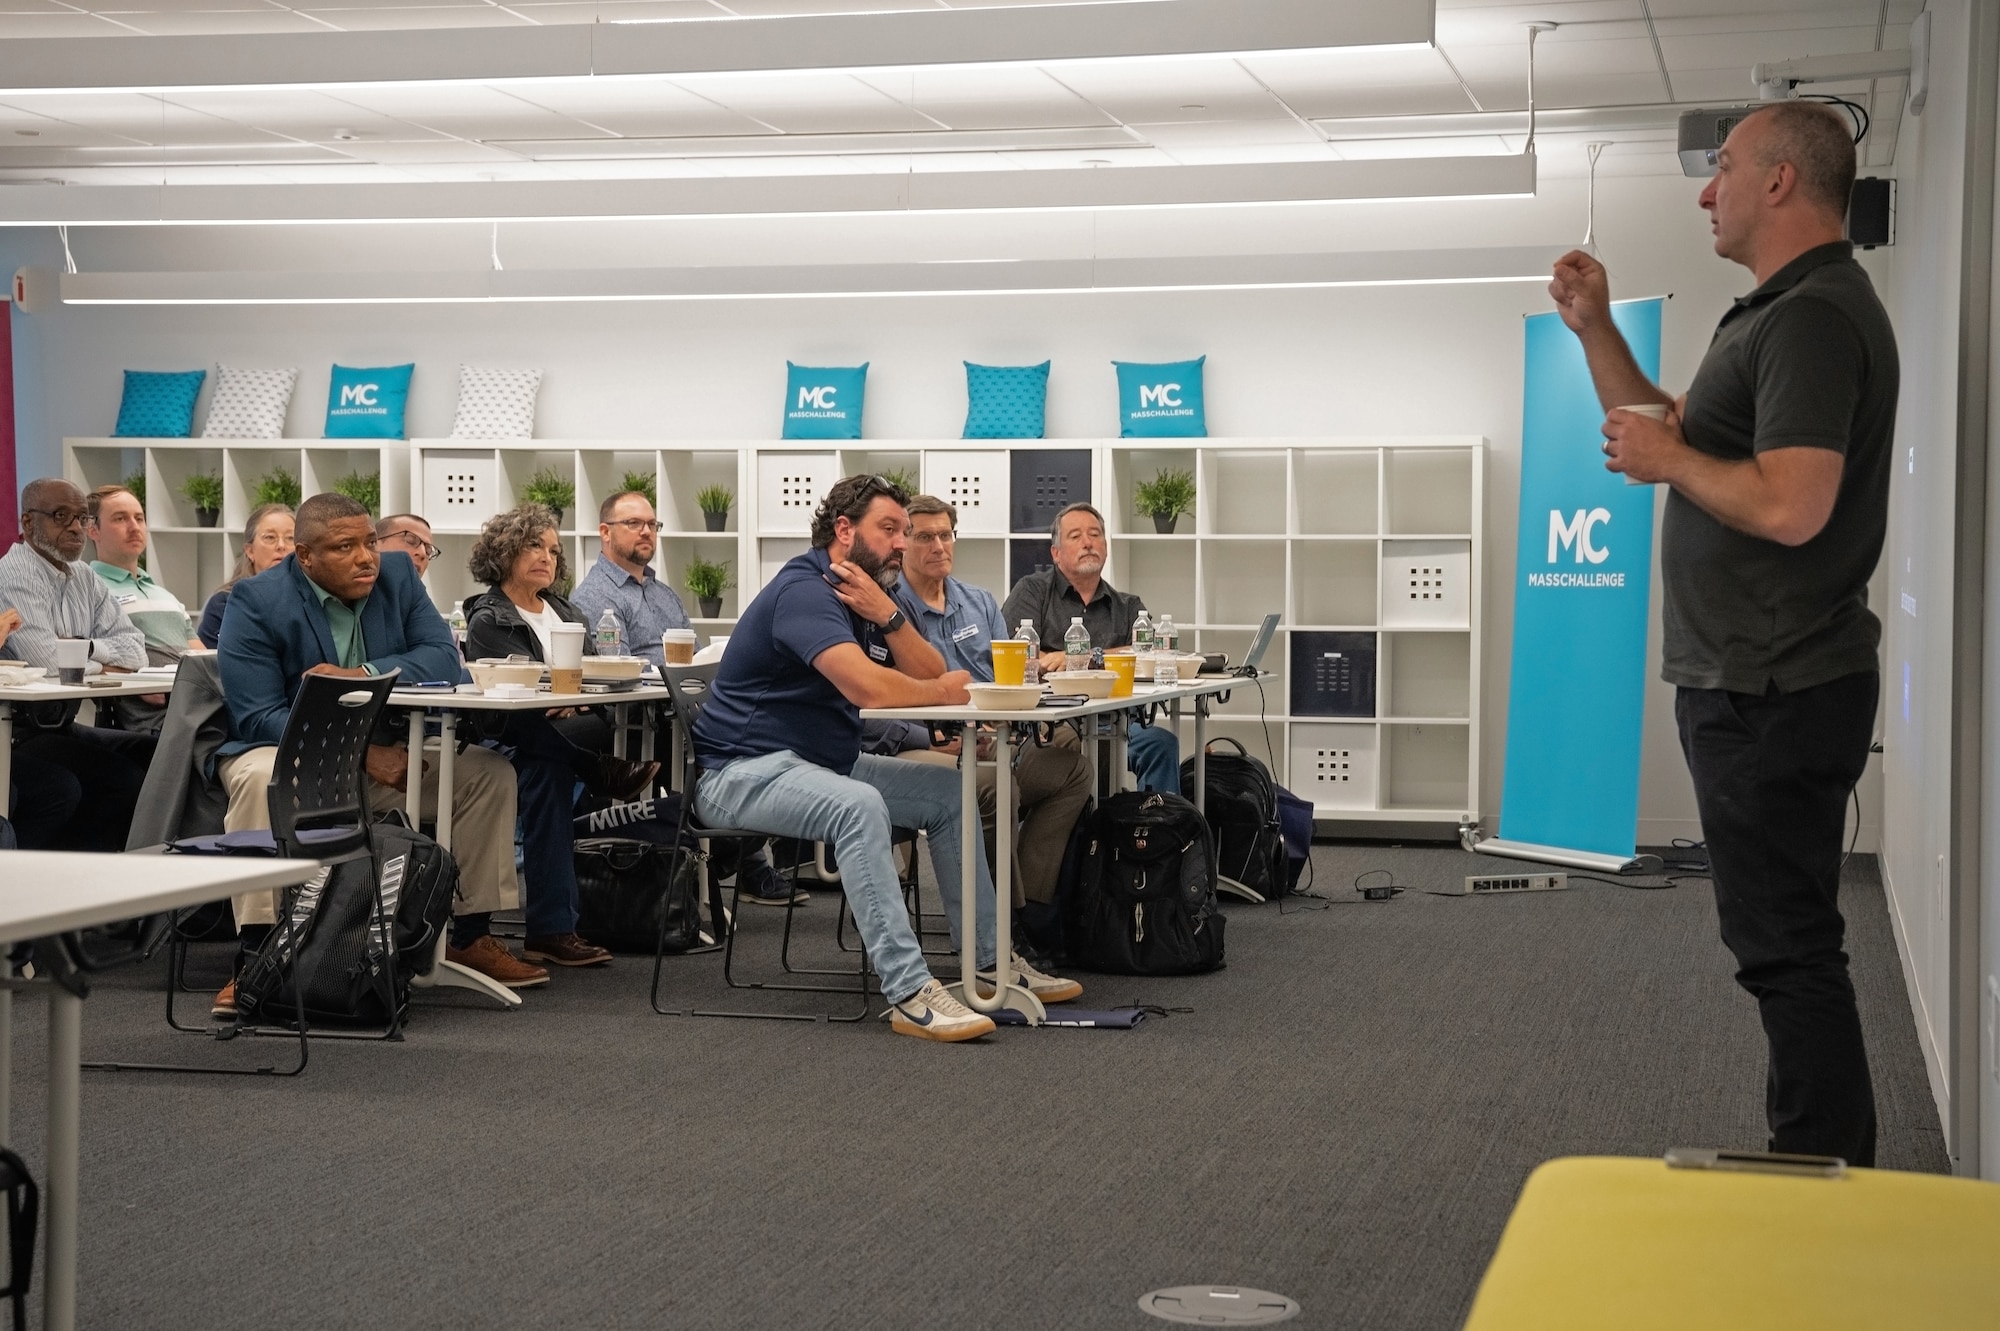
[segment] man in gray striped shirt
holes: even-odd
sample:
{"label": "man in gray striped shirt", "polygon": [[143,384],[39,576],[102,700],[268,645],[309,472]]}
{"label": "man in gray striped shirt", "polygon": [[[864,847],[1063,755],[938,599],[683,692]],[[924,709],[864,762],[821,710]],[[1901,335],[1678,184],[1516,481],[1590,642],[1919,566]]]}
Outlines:
{"label": "man in gray striped shirt", "polygon": [[[88,510],[83,491],[65,480],[44,478],[30,482],[21,493],[21,541],[0,558],[0,607],[17,610],[25,622],[7,638],[8,655],[48,669],[56,666],[56,640],[64,638],[88,639],[90,660],[103,670],[130,672],[147,665],[144,639],[88,564],[81,561]],[[68,708],[45,728],[17,725],[17,752],[71,771],[82,787],[83,801],[57,848],[122,851],[153,746],[153,738],[76,725]]]}

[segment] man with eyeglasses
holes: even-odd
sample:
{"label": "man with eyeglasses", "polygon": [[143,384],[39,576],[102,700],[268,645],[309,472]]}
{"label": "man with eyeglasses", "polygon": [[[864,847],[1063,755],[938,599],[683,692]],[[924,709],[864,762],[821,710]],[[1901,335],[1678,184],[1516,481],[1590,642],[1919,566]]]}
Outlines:
{"label": "man with eyeglasses", "polygon": [[678,596],[649,566],[657,547],[658,523],[653,506],[642,492],[627,490],[611,495],[600,507],[600,555],[577,585],[570,599],[592,628],[608,608],[619,623],[628,654],[643,657],[657,667],[663,664],[662,634],[665,630],[690,628],[690,621]]}
{"label": "man with eyeglasses", "polygon": [[[143,503],[130,490],[119,483],[94,489],[86,499],[89,512],[88,533],[99,557],[90,566],[109,589],[128,619],[144,634],[148,662],[157,665],[171,664],[190,650],[203,650],[184,605],[172,591],[152,578],[143,565],[149,537]],[[145,695],[111,700],[110,706],[122,730],[157,734],[165,716],[166,695]]]}
{"label": "man with eyeglasses", "polygon": [[379,549],[400,551],[409,555],[420,579],[426,574],[431,561],[443,552],[435,545],[432,529],[427,520],[417,514],[403,513],[384,517],[376,523]]}
{"label": "man with eyeglasses", "polygon": [[[82,559],[89,511],[85,493],[65,479],[45,478],[30,481],[20,496],[22,541],[0,557],[0,607],[18,610],[23,623],[6,639],[7,655],[53,671],[55,666],[58,639],[86,639],[91,672],[133,672],[147,665],[144,635],[131,622],[105,584]],[[58,844],[65,849],[122,850],[153,747],[152,736],[132,735],[74,723],[75,706],[63,705],[51,715],[30,718],[39,729],[19,728],[18,752],[72,772],[83,789],[82,805]]]}

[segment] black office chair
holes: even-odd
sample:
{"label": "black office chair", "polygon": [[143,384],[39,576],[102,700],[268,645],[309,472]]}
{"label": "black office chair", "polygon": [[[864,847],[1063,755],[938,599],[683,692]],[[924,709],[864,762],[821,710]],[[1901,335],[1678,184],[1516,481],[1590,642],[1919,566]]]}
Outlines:
{"label": "black office chair", "polygon": [[[310,674],[302,682],[280,741],[267,796],[271,825],[268,846],[255,834],[233,833],[224,852],[319,860],[323,871],[301,887],[289,889],[281,896],[277,938],[283,960],[296,954],[299,937],[294,908],[300,893],[325,881],[338,864],[372,855],[365,769],[366,752],[376,723],[399,672],[362,679]],[[170,933],[166,1020],[173,1030],[219,1040],[258,1034],[296,1035],[298,1045],[297,1065],[280,1072],[274,1064],[250,1068],[92,1062],[84,1066],[103,1070],[192,1072],[219,1075],[297,1076],[309,1061],[308,1027],[301,988],[293,984],[292,1023],[281,1025],[232,1024],[220,1029],[185,1025],[177,1016],[175,1000],[182,987],[188,940],[177,931]],[[384,994],[391,1015],[383,1031],[316,1030],[310,1033],[329,1038],[400,1039],[400,1011],[391,994]],[[392,946],[391,920],[377,883],[374,930],[385,946]],[[378,981],[386,987],[392,983],[385,966]]]}
{"label": "black office chair", "polygon": [[[735,921],[743,875],[739,871],[725,910],[720,887],[711,873],[712,849],[717,843],[734,842],[740,860],[769,838],[769,833],[746,829],[710,827],[694,812],[696,784],[700,775],[692,732],[718,668],[712,664],[663,667],[663,679],[671,694],[673,716],[682,738],[681,819],[675,842],[675,872],[681,856],[692,853],[698,857],[700,879],[717,938],[723,938],[723,977],[728,988],[859,995],[862,1009],[852,1016],[745,1011],[693,1010],[691,1015],[759,1019],[849,1022],[865,1021],[871,1010],[870,972],[864,956],[856,970],[824,973],[855,977],[856,986],[737,980],[734,973]],[[660,1006],[660,987],[666,953],[664,930],[656,954],[650,1001],[654,1011],[663,1015],[690,1015],[687,1010]],[[794,905],[786,905],[781,963],[788,973],[799,973],[787,962]],[[797,865],[788,873],[791,886],[797,887]]]}

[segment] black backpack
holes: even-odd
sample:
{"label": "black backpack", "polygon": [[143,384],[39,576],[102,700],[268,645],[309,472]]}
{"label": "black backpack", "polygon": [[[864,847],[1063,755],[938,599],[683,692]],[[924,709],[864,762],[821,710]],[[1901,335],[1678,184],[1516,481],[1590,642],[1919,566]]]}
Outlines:
{"label": "black backpack", "polygon": [[[240,1024],[290,1024],[301,999],[308,1024],[383,1025],[405,1009],[411,980],[433,968],[437,938],[449,917],[458,886],[457,864],[434,840],[397,823],[386,822],[370,828],[372,855],[343,861],[322,870],[293,897],[289,930],[281,920],[237,980],[236,1005]],[[387,938],[376,920],[375,887],[380,881]]]}
{"label": "black backpack", "polygon": [[1201,813],[1181,796],[1157,792],[1128,792],[1109,797],[1094,813],[1064,926],[1070,959],[1077,967],[1106,974],[1179,975],[1210,971],[1223,966],[1224,918],[1217,908],[1215,863],[1209,828]]}
{"label": "black backpack", "polygon": [[[1205,814],[1215,840],[1218,874],[1257,893],[1268,902],[1290,892],[1293,880],[1288,864],[1280,817],[1278,790],[1265,763],[1250,755],[1239,741],[1225,736],[1209,742],[1206,760]],[[1191,758],[1181,765],[1182,790],[1194,790],[1194,762]],[[1234,747],[1235,753],[1215,751],[1220,743]]]}
{"label": "black backpack", "polygon": [[594,837],[575,841],[574,862],[579,894],[578,932],[593,943],[616,953],[651,955],[663,945],[666,953],[679,954],[713,945],[713,939],[703,931],[696,851],[691,847],[676,858],[672,846],[634,837]]}

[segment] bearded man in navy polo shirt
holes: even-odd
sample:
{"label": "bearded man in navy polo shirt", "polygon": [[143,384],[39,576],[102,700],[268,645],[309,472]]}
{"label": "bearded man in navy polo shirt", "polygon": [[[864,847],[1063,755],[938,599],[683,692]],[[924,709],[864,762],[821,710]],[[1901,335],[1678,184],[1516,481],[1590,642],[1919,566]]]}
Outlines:
{"label": "bearded man in navy polo shirt", "polygon": [[[693,735],[701,771],[695,808],[709,823],[831,843],[841,866],[841,882],[899,1033],[940,1041],[970,1040],[993,1031],[991,1020],[965,1006],[931,976],[909,920],[891,855],[892,826],[925,830],[940,883],[957,881],[961,840],[960,780],[954,771],[861,753],[861,708],[965,704],[969,673],[947,670],[941,654],[912,626],[886,590],[900,577],[909,528],[906,492],[878,476],[854,476],[836,483],[814,514],[812,549],[788,562],[747,607],[734,631]],[[997,958],[992,880],[977,843],[976,967],[990,986]],[[1013,957],[1020,982],[1047,1003],[1077,997],[1082,986],[1035,971]],[[957,912],[946,911],[956,939]]]}

